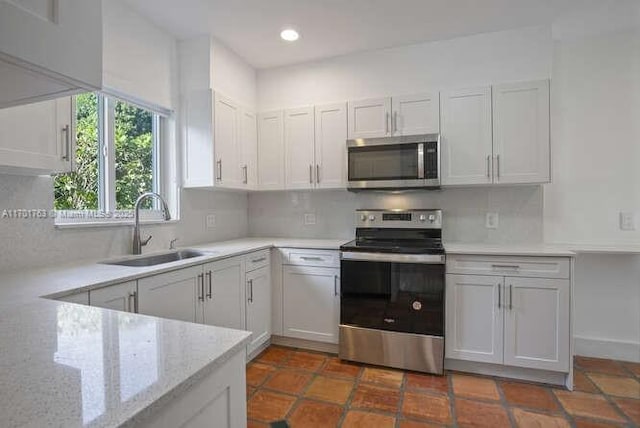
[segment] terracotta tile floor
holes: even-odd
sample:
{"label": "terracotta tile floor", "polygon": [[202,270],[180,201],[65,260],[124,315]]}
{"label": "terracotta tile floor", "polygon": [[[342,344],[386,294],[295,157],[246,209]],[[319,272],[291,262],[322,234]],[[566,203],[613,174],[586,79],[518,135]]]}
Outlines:
{"label": "terracotta tile floor", "polygon": [[562,389],[508,380],[450,372],[445,376],[434,376],[343,362],[334,355],[277,346],[271,346],[247,366],[247,391],[249,427],[268,427],[270,422],[286,420],[291,428],[337,427],[362,428],[420,428],[449,426],[462,427],[521,427],[526,428],[585,427],[640,427],[640,365],[609,360],[577,357],[575,361],[576,392],[569,392]]}

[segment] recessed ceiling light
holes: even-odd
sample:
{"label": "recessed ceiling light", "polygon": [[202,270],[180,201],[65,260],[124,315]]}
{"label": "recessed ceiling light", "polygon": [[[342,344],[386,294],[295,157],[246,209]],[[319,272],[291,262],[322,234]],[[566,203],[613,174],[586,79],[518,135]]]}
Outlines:
{"label": "recessed ceiling light", "polygon": [[288,29],[284,29],[280,34],[281,38],[286,41],[295,41],[299,39],[299,34],[296,30],[289,28]]}

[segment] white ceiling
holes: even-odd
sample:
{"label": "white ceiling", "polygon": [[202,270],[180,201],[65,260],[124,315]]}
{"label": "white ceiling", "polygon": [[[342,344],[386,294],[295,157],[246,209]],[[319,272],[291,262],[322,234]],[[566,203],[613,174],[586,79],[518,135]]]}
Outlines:
{"label": "white ceiling", "polygon": [[[550,24],[555,18],[596,3],[601,0],[123,0],[157,24],[182,39],[204,34],[212,34],[256,68],[268,68],[313,60],[360,51],[456,37],[486,32],[536,25]],[[278,35],[288,25],[298,29],[302,36],[296,43],[283,42]]]}

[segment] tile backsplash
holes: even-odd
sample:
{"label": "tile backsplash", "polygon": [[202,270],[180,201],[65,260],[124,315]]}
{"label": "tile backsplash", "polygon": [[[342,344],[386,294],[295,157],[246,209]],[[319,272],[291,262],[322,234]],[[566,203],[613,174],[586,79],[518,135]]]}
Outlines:
{"label": "tile backsplash", "polygon": [[[362,208],[438,208],[443,210],[443,239],[447,242],[486,243],[542,243],[543,231],[543,186],[520,186],[515,187],[483,187],[459,189],[455,188],[436,191],[416,191],[401,193],[375,192],[353,193],[341,190],[265,192],[250,194],[248,204],[249,232],[251,236],[296,237],[307,238],[351,238],[354,234],[354,210]],[[498,214],[499,220],[497,229],[485,228],[486,214],[490,212]],[[305,214],[315,214],[315,224],[305,224]]]}

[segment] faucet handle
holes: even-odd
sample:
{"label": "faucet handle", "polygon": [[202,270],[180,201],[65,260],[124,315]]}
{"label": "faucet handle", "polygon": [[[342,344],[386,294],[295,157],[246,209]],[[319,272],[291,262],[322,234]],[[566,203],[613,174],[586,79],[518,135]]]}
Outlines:
{"label": "faucet handle", "polygon": [[175,239],[171,239],[170,242],[169,248],[170,250],[174,250],[175,248],[175,244],[177,240],[178,242],[179,238],[173,238]]}
{"label": "faucet handle", "polygon": [[141,238],[141,246],[146,246],[152,238],[152,235],[149,236],[149,237],[143,240]]}

